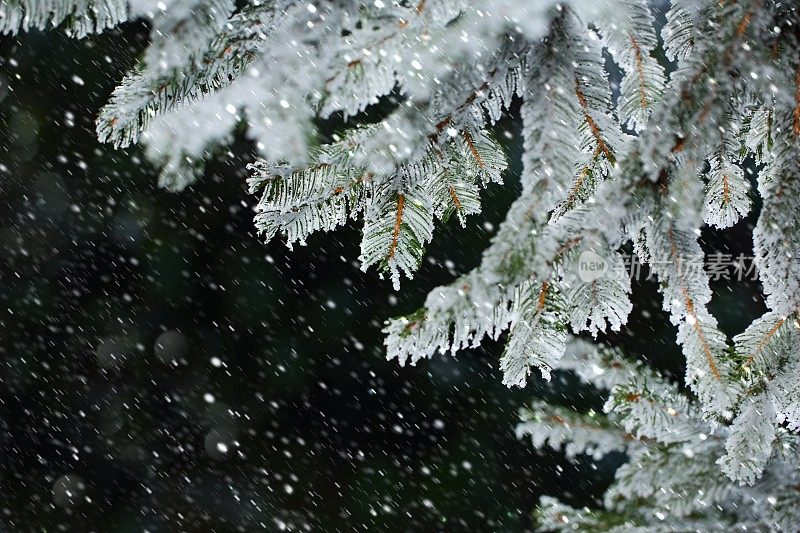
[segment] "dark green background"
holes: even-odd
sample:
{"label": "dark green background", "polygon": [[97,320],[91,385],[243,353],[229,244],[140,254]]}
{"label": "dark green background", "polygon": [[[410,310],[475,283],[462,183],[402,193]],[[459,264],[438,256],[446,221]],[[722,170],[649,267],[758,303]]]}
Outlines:
{"label": "dark green background", "polygon": [[[357,264],[359,233],[356,226],[311,238],[308,246],[289,251],[281,242],[261,243],[251,225],[253,199],[245,192],[245,164],[252,159],[253,148],[241,141],[211,162],[203,180],[179,195],[157,190],[155,173],[136,148],[118,152],[95,141],[93,117],[147,42],[144,24],[128,24],[102,35],[75,42],[57,32],[0,39],[0,443],[0,527],[3,531],[56,530],[84,531],[289,530],[521,530],[532,527],[531,513],[539,494],[556,494],[574,504],[591,504],[603,491],[620,456],[593,466],[586,459],[573,466],[557,454],[539,453],[512,435],[519,407],[538,394],[583,408],[602,405],[599,397],[558,375],[551,385],[538,380],[526,390],[504,389],[497,365],[503,342],[403,368],[384,360],[382,321],[420,307],[428,290],[472,268],[518,190],[519,132],[513,117],[500,126],[515,135],[508,148],[513,162],[505,185],[485,192],[485,213],[462,230],[454,220],[438,231],[418,274],[397,293],[373,271],[362,273]],[[652,281],[635,285],[635,311],[625,332],[610,340],[678,377],[683,363]],[[713,308],[726,332],[736,333],[764,308],[753,284],[717,283]],[[706,234],[707,251],[749,252],[750,229],[742,224],[723,235]]]}

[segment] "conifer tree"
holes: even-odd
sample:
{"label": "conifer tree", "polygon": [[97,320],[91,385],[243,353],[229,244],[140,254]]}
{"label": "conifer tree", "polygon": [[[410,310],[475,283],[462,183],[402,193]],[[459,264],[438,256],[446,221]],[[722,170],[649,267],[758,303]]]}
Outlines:
{"label": "conifer tree", "polygon": [[[377,0],[373,2],[266,0],[235,3],[231,0],[153,1],[145,0],[6,0],[0,4],[0,29],[6,32],[57,26],[79,37],[139,16],[151,20],[152,42],[135,69],[120,82],[96,121],[99,139],[121,148],[141,141],[165,188],[180,190],[202,175],[204,160],[231,141],[235,127],[243,123],[263,158],[251,166],[250,190],[258,196],[255,224],[266,240],[281,235],[289,243],[304,243],[313,232],[334,230],[350,219],[364,219],[360,262],[388,274],[396,288],[417,269],[437,224],[455,215],[459,222],[480,211],[481,190],[500,183],[508,162],[492,127],[514,102],[519,102],[523,141],[522,191],[475,269],[429,294],[422,310],[386,324],[388,358],[413,364],[436,353],[454,352],[509,332],[500,366],[507,386],[524,386],[536,371],[546,380],[554,370],[569,368],[610,394],[605,415],[583,416],[538,403],[520,428],[539,446],[568,444],[567,453],[625,450],[629,457],[608,494],[603,513],[576,510],[546,499],[539,512],[548,526],[673,528],[680,523],[694,530],[729,523],[751,528],[790,527],[797,513],[795,437],[800,425],[800,360],[796,354],[800,303],[800,6],[787,0],[678,0],[652,6],[647,0]],[[631,310],[629,278],[618,274],[627,243],[657,276],[664,303],[685,357],[687,394],[639,364],[578,357],[572,335],[621,330]],[[688,264],[703,253],[697,236],[704,225],[727,229],[760,204],[752,246],[769,311],[729,340],[707,308],[712,296],[707,273]],[[314,120],[337,114],[349,125],[330,142],[320,143]],[[381,119],[367,125],[359,118],[370,105],[387,101],[394,103]],[[619,80],[609,78],[607,57],[620,69]],[[655,8],[665,8],[666,22],[658,31]],[[587,262],[602,266],[600,276],[582,271]]]}

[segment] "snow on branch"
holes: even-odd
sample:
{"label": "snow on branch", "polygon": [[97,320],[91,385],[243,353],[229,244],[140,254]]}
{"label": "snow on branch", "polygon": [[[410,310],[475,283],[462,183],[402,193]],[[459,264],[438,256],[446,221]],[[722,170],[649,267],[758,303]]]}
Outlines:
{"label": "snow on branch", "polygon": [[[357,2],[274,0],[254,3],[220,0],[154,3],[99,0],[8,0],[0,3],[0,30],[6,33],[60,25],[76,35],[102,30],[130,18],[147,17],[152,24],[151,45],[135,69],[121,81],[97,119],[98,138],[123,148],[141,140],[163,186],[180,191],[202,174],[205,162],[242,132],[258,154],[249,184],[258,198],[255,220],[262,237],[305,243],[314,232],[334,230],[354,218],[362,218],[361,268],[378,267],[398,289],[401,276],[412,278],[433,236],[436,221],[455,217],[463,227],[479,209],[482,188],[500,183],[509,163],[497,122],[519,109],[522,152],[521,191],[476,268],[430,293],[420,311],[386,323],[387,355],[403,364],[476,345],[510,331],[497,377],[509,385],[525,386],[536,368],[544,376],[564,368],[611,394],[606,408],[614,426],[638,439],[601,512],[573,509],[546,499],[541,516],[556,530],[572,524],[613,528],[647,527],[661,515],[663,527],[713,528],[741,522],[756,530],[782,525],[800,505],[786,495],[774,504],[740,482],[784,489],[791,481],[772,465],[790,465],[800,421],[800,364],[796,355],[800,286],[800,9],[795,2],[671,0],[661,29],[654,5],[644,0],[567,1],[493,0],[444,0]],[[568,335],[621,330],[631,310],[631,284],[619,252],[632,239],[637,254],[657,277],[664,304],[686,359],[685,383],[694,397],[612,351],[591,356]],[[704,225],[726,228],[756,216],[752,248],[769,311],[729,343],[709,309],[712,295],[701,246]],[[554,425],[544,440],[559,445],[570,436]],[[320,118],[341,130],[331,139],[319,133]],[[588,436],[575,450],[588,448]]]}
{"label": "snow on branch", "polygon": [[[634,371],[611,374],[630,377],[628,382],[621,378],[611,390],[602,414],[592,411],[582,413],[541,401],[520,412],[521,421],[517,427],[517,436],[529,436],[535,448],[562,450],[573,460],[582,454],[596,461],[611,451],[623,451],[628,457],[616,471],[614,481],[604,493],[602,507],[575,509],[549,496],[542,497],[536,512],[536,518],[542,530],[667,531],[690,529],[707,530],[727,529],[745,524],[754,530],[790,529],[800,515],[796,493],[797,439],[772,424],[771,414],[763,401],[751,402],[740,414],[741,423],[728,428],[706,422],[696,401],[657,373],[618,354],[592,350],[578,341],[576,360],[589,362],[614,361],[616,366]],[[587,369],[585,365],[567,364],[561,370]],[[752,439],[753,429],[770,438]],[[750,427],[750,438],[746,437],[743,427]],[[753,485],[739,485],[741,479]],[[603,375],[602,369],[591,374]]]}
{"label": "snow on branch", "polygon": [[63,25],[68,34],[78,38],[113,27],[129,18],[128,0],[4,0],[0,5],[0,33],[14,33],[36,29],[40,30]]}

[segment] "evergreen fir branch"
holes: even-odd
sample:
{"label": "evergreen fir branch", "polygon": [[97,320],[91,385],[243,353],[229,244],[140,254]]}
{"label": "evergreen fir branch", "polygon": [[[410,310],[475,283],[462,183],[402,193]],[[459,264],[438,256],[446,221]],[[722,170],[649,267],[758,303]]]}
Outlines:
{"label": "evergreen fir branch", "polygon": [[617,15],[608,21],[598,21],[604,44],[625,73],[620,86],[620,94],[617,104],[618,113],[621,123],[633,130],[639,131],[645,128],[652,109],[660,100],[665,84],[663,69],[652,55],[659,43],[654,28],[654,20],[646,0],[627,0],[620,3]]}
{"label": "evergreen fir branch", "polygon": [[[611,530],[624,520],[621,530],[629,531],[633,524],[647,531],[660,530],[671,531],[691,523],[716,529],[749,522],[756,529],[775,520],[761,503],[763,491],[773,484],[781,482],[778,477],[796,457],[790,447],[786,449],[783,469],[767,475],[751,490],[740,486],[723,475],[718,466],[728,469],[724,443],[728,434],[725,428],[715,428],[704,420],[696,404],[676,387],[668,383],[655,372],[628,362],[618,354],[594,350],[579,341],[570,345],[578,350],[575,358],[562,357],[560,368],[579,371],[590,378],[600,376],[600,387],[607,376],[615,384],[605,405],[607,420],[597,420],[596,415],[589,418],[548,404],[534,404],[533,409],[521,411],[522,422],[517,432],[531,434],[535,447],[568,448],[573,454],[588,450],[597,458],[609,450],[603,446],[625,447],[629,459],[616,473],[614,482],[605,494],[603,510],[581,510],[581,520],[607,517],[611,522],[587,522],[593,524],[605,524]],[[545,527],[567,528],[570,518],[554,516],[547,511],[560,505],[553,500],[548,499],[536,512]],[[760,461],[756,456],[750,457],[743,448],[736,448],[743,453],[735,456],[750,464]],[[610,375],[599,365],[612,368]],[[772,443],[768,440],[768,453],[772,454]],[[760,445],[749,442],[750,450]],[[625,433],[607,432],[615,428]],[[582,521],[571,525],[580,529]],[[620,374],[614,367],[625,368]]]}
{"label": "evergreen fir branch", "polygon": [[706,223],[721,228],[726,228],[733,225],[749,213],[751,205],[749,194],[750,186],[740,166],[732,162],[726,156],[712,159],[703,210],[703,218]]}
{"label": "evergreen fir branch", "polygon": [[282,0],[248,8],[232,16],[226,25],[228,29],[217,37],[197,61],[163,72],[159,69],[152,71],[141,67],[135,72],[127,76],[114,91],[109,102],[101,111],[97,120],[97,133],[101,142],[112,142],[115,147],[125,147],[137,141],[140,132],[147,128],[152,118],[196,100],[220,88],[228,85],[250,65],[263,47],[270,43],[267,37],[275,32],[277,25],[289,26],[295,18],[284,10],[290,4],[289,0]]}
{"label": "evergreen fir branch", "polygon": [[745,139],[745,144],[748,152],[754,156],[755,160],[759,163],[763,163],[769,160],[773,144],[773,136],[774,108],[770,105],[761,105],[749,115],[747,133]]}
{"label": "evergreen fir branch", "polygon": [[[220,91],[193,105],[162,116],[155,117],[140,137],[148,160],[160,168],[158,180],[159,186],[174,192],[180,191],[193,183],[203,174],[206,160],[210,158],[233,140],[233,133],[241,118],[239,114],[231,113],[225,91]],[[190,129],[194,134],[190,136],[179,134]]]}
{"label": "evergreen fir branch", "polygon": [[684,60],[692,53],[695,37],[694,31],[695,25],[690,10],[693,8],[683,5],[687,2],[673,2],[666,16],[666,23],[661,32],[666,56],[669,60],[674,62]]}
{"label": "evergreen fir branch", "polygon": [[129,13],[127,0],[4,0],[0,5],[0,33],[9,34],[36,29],[43,30],[49,27],[55,27],[64,23],[67,33],[77,38],[83,37],[90,33],[101,32],[127,20]]}
{"label": "evergreen fir branch", "polygon": [[797,407],[797,399],[800,392],[796,379],[797,371],[794,355],[794,351],[800,339],[796,316],[783,316],[774,312],[768,312],[750,325],[745,331],[734,338],[736,354],[740,362],[737,370],[744,387],[737,408],[738,414],[731,425],[729,438],[726,443],[726,455],[718,460],[724,470],[732,479],[752,484],[762,473],[774,450],[774,442],[778,438],[779,424],[785,423],[792,429],[800,428],[800,414]]}
{"label": "evergreen fir branch", "polygon": [[763,206],[753,236],[755,261],[759,269],[759,277],[763,284],[769,307],[776,312],[787,314],[795,311],[800,305],[800,264],[797,260],[800,253],[800,234],[797,230],[800,224],[797,217],[800,192],[800,156],[795,143],[783,139],[775,149],[771,160],[758,176],[758,188],[763,200]]}
{"label": "evergreen fir branch", "polygon": [[586,507],[579,509],[564,504],[555,498],[544,496],[540,498],[535,515],[536,521],[540,526],[539,531],[572,532],[576,531],[595,532],[599,531],[611,533],[616,532],[632,532],[641,531],[636,525],[643,522],[637,517],[611,511],[592,509]]}
{"label": "evergreen fir branch", "polygon": [[691,445],[677,444],[642,449],[631,455],[628,461],[617,470],[614,483],[604,495],[605,508],[622,512],[635,502],[641,507],[647,508],[655,515],[662,514],[676,518],[688,517],[694,514],[703,514],[713,509],[714,505],[734,500],[738,490],[721,472],[714,461],[719,445],[713,438],[691,443]]}
{"label": "evergreen fir branch", "polygon": [[774,312],[769,312],[756,320],[742,333],[734,337],[735,349],[736,353],[740,355],[741,362],[738,366],[738,373],[745,382],[751,387],[763,380],[767,380],[779,370],[780,366],[790,358],[796,342],[800,340],[796,332],[795,317],[782,315]]}
{"label": "evergreen fir branch", "polygon": [[[362,241],[360,259],[363,270],[376,263],[389,272],[395,289],[399,289],[400,271],[411,279],[421,260],[425,245],[432,238],[434,209],[418,178],[410,174],[403,173],[374,190],[374,194],[367,204],[365,214],[364,237]],[[426,169],[417,169],[417,172],[426,172]]]}
{"label": "evergreen fir branch", "polygon": [[491,182],[502,183],[502,172],[507,166],[502,147],[487,132],[481,131],[476,140],[467,132],[463,132],[461,138],[452,139],[445,148],[445,153],[436,146],[431,147],[434,157],[442,169],[432,179],[431,191],[437,216],[446,221],[452,213],[456,213],[462,227],[465,226],[467,216],[480,212],[480,188]]}
{"label": "evergreen fir branch", "polygon": [[691,263],[692,259],[702,258],[703,254],[695,235],[688,231],[679,229],[671,222],[662,219],[644,229],[644,237],[641,250],[645,255],[646,260],[659,278],[661,291],[664,296],[663,307],[670,315],[671,322],[678,326],[678,341],[682,346],[687,362],[686,381],[700,398],[701,403],[711,416],[721,416],[729,410],[738,386],[728,380],[733,371],[725,336],[718,329],[716,319],[705,309],[711,297],[707,276],[700,265]]}
{"label": "evergreen fir branch", "polygon": [[607,330],[618,331],[626,321],[632,307],[629,296],[631,292],[630,279],[625,274],[625,268],[621,258],[614,253],[608,273],[602,277],[589,282],[575,282],[568,291],[566,299],[571,310],[570,317],[570,324],[574,332],[588,331],[594,338],[599,333]]}
{"label": "evergreen fir branch", "polygon": [[561,317],[559,312],[562,305],[557,289],[553,287],[547,282],[543,282],[537,289],[529,286],[520,291],[517,304],[518,310],[510,331],[506,349],[500,361],[500,368],[503,373],[503,383],[508,386],[524,387],[532,368],[537,368],[546,380],[550,380],[550,370],[556,366],[559,359],[563,356],[566,345],[567,335],[566,325]]}
{"label": "evergreen fir branch", "polygon": [[[153,28],[151,44],[135,71],[124,79],[97,120],[99,139],[124,147],[141,138],[147,158],[161,168],[160,184],[177,191],[193,181],[213,152],[230,141],[239,124],[263,158],[252,166],[251,191],[259,196],[255,224],[266,239],[282,233],[290,245],[363,215],[362,268],[379,265],[398,287],[400,274],[412,277],[433,234],[434,219],[456,215],[461,223],[480,210],[480,188],[499,182],[508,164],[501,145],[487,129],[519,101],[523,140],[521,192],[476,268],[430,293],[421,311],[386,324],[388,357],[412,364],[437,352],[454,352],[511,330],[500,365],[506,385],[525,385],[534,366],[544,375],[563,369],[609,394],[604,414],[585,415],[538,404],[518,431],[531,434],[535,445],[600,456],[613,449],[629,453],[600,510],[575,509],[545,498],[540,516],[545,527],[620,530],[718,529],[733,525],[753,530],[792,529],[798,522],[800,395],[797,318],[800,307],[798,212],[800,113],[800,12],[792,2],[672,0],[659,45],[654,18],[645,0],[617,0],[600,4],[549,1],[495,0],[491,10],[474,0],[432,0],[370,3],[274,1],[242,4],[236,15],[231,0],[187,1],[154,12],[109,1],[8,0],[0,5],[0,29],[6,33],[61,24],[76,34],[102,30],[130,17],[147,16]],[[621,329],[631,309],[629,279],[605,276],[585,282],[577,273],[581,254],[590,252],[614,264],[628,239],[654,272],[687,364],[685,383],[696,397],[613,349],[592,347],[568,334]],[[723,228],[735,225],[759,202],[762,206],[753,236],[754,254],[770,310],[734,339],[732,349],[708,309],[712,297],[707,274],[691,260],[703,257],[697,236],[703,223]],[[315,121],[336,111],[344,117],[346,132],[321,145]],[[375,125],[353,128],[351,120],[376,102],[387,103],[368,110],[381,115]],[[750,199],[749,158],[755,161],[760,202]],[[675,67],[667,83],[657,58],[663,52]],[[623,70],[619,80],[604,70],[608,55]]]}
{"label": "evergreen fir branch", "polygon": [[387,359],[397,359],[402,366],[409,360],[413,364],[436,353],[455,352],[469,346],[477,346],[486,335],[495,339],[507,329],[513,318],[515,295],[518,284],[517,279],[534,249],[528,235],[537,222],[534,214],[544,192],[542,188],[535,188],[531,193],[522,195],[512,204],[508,215],[485,252],[480,266],[449,285],[436,288],[429,293],[423,308],[410,316],[388,321],[384,331],[386,335]]}
{"label": "evergreen fir branch", "polygon": [[[538,308],[538,298],[530,295],[531,287],[553,287],[559,283],[559,273],[592,240],[584,236],[575,237],[585,220],[580,212],[574,211],[546,228],[534,247],[524,243],[522,248],[511,246],[507,232],[520,238],[519,225],[537,224],[530,215],[531,203],[520,202],[511,208],[516,215],[505,222],[490,248],[486,252],[481,266],[451,285],[430,292],[425,308],[411,317],[389,322],[387,329],[388,358],[415,362],[436,352],[454,351],[470,345],[477,345],[483,336],[489,334],[495,337],[510,324],[517,323],[519,314],[516,310],[527,310],[527,323],[548,332],[547,339],[541,347],[533,343],[525,353],[516,354],[516,346],[508,346],[502,364],[508,384],[522,384],[530,362],[548,367],[563,352],[568,318],[575,309],[565,307],[559,295],[554,308]],[[488,280],[502,279],[507,275],[519,276],[524,271],[524,280],[512,283],[499,292],[486,285]],[[527,345],[532,329],[525,325],[518,338],[520,348]],[[598,302],[598,309],[591,312],[606,317],[605,302]],[[542,325],[538,322],[543,316],[546,320]],[[537,294],[548,294],[549,290]]]}
{"label": "evergreen fir branch", "polygon": [[566,352],[559,362],[559,369],[572,372],[583,382],[603,391],[610,391],[618,385],[628,384],[633,379],[640,374],[653,375],[651,371],[639,361],[626,357],[617,349],[601,346],[574,338],[568,341]]}
{"label": "evergreen fir branch", "polygon": [[729,429],[730,433],[725,446],[727,453],[717,461],[725,474],[735,481],[753,484],[757,478],[761,476],[767,462],[773,453],[773,443],[777,435],[777,429],[775,423],[776,415],[768,398],[762,395],[755,398],[747,398]]}
{"label": "evergreen fir branch", "polygon": [[555,208],[553,220],[590,198],[598,184],[609,175],[616,160],[616,153],[624,153],[627,141],[613,115],[612,97],[604,68],[601,48],[585,23],[568,10],[556,23],[546,41],[533,49],[527,62],[532,66],[527,85],[526,103],[522,111],[525,154],[536,155],[536,164],[523,159],[529,179],[550,181],[548,200],[544,207],[548,209]]}
{"label": "evergreen fir branch", "polygon": [[206,51],[214,38],[222,31],[235,7],[233,0],[184,0],[154,14],[148,14],[152,18],[151,41],[144,54],[143,63],[147,69],[157,72],[168,72],[174,68],[180,68],[200,59],[199,55]]}
{"label": "evergreen fir branch", "polygon": [[597,461],[611,452],[623,452],[640,444],[637,437],[623,430],[609,419],[593,411],[584,414],[564,407],[556,406],[541,401],[532,403],[530,408],[520,409],[520,422],[516,427],[516,435],[518,439],[529,436],[533,445],[537,449],[548,447],[555,451],[563,451],[567,458],[574,459],[579,455],[586,455]]}
{"label": "evergreen fir branch", "polygon": [[306,169],[296,170],[281,167],[269,168],[262,162],[254,165],[255,177],[250,180],[252,193],[263,189],[262,197],[257,207],[256,226],[265,239],[270,239],[279,231],[285,234],[288,246],[297,241],[303,244],[311,233],[318,231],[329,231],[345,223],[349,214],[353,214],[364,208],[366,190],[371,184],[372,174],[353,172],[352,168],[322,163]]}
{"label": "evergreen fir branch", "polygon": [[618,385],[612,389],[603,410],[618,417],[619,423],[625,430],[640,439],[650,439],[665,444],[688,442],[696,439],[704,433],[705,425],[698,422],[698,418],[695,408],[683,394],[673,385],[654,374],[648,376],[639,374],[632,378],[629,383]]}
{"label": "evergreen fir branch", "polygon": [[[800,383],[797,378],[800,368],[800,363],[791,358],[780,371],[776,374],[768,385],[767,390],[776,416],[775,423],[781,428],[785,428],[792,432],[791,438],[795,440],[800,429],[800,406],[797,400],[800,395]],[[797,327],[796,322],[792,326]]]}
{"label": "evergreen fir branch", "polygon": [[450,23],[461,12],[460,5],[440,0],[422,0],[412,6],[395,5],[390,13],[375,13],[377,19],[366,18],[344,38],[344,44],[333,59],[331,72],[325,78],[325,95],[319,113],[326,118],[336,111],[343,111],[345,120],[365,110],[369,105],[376,104],[382,96],[389,94],[396,85],[403,82],[403,66],[418,57],[430,38],[430,33]]}
{"label": "evergreen fir branch", "polygon": [[599,145],[595,150],[589,163],[581,169],[576,178],[565,199],[553,212],[553,219],[555,220],[569,210],[572,209],[589,198],[596,187],[598,181],[597,176],[593,169],[595,163],[602,152]]}
{"label": "evergreen fir branch", "polygon": [[793,111],[793,124],[792,131],[795,137],[796,138],[800,139],[800,64],[797,68],[795,75],[795,105]]}
{"label": "evergreen fir branch", "polygon": [[596,144],[595,151],[599,150],[608,162],[613,165],[615,157],[606,139],[606,132],[602,129],[598,125],[595,119],[592,115],[585,92],[585,87],[582,87],[583,83],[580,78],[576,78],[574,91],[580,105],[586,127],[587,127]]}
{"label": "evergreen fir branch", "polygon": [[528,46],[526,42],[504,37],[507,46],[500,49],[504,51],[501,56],[491,58],[489,69],[482,65],[473,70],[467,69],[458,71],[438,90],[432,96],[431,103],[433,131],[428,138],[434,145],[443,142],[449,137],[464,131],[476,131],[482,128],[487,121],[493,125],[502,116],[502,111],[510,107],[514,97],[519,94],[522,88],[522,74],[525,70],[525,62]]}
{"label": "evergreen fir branch", "polygon": [[477,274],[468,274],[449,286],[440,287],[430,292],[422,309],[409,316],[389,321],[384,330],[386,334],[387,359],[397,359],[402,366],[409,361],[413,364],[436,353],[455,352],[469,346],[477,346],[486,335],[496,339],[508,327],[514,316],[513,304],[515,291],[507,289],[498,291]]}
{"label": "evergreen fir branch", "polygon": [[[645,170],[654,181],[670,169],[678,154],[695,166],[704,161],[724,143],[723,130],[708,125],[727,123],[732,108],[737,115],[742,93],[766,95],[771,92],[768,86],[762,85],[761,76],[756,75],[756,81],[742,79],[741,72],[761,72],[769,78],[770,72],[764,72],[764,66],[775,62],[762,56],[764,50],[742,45],[753,30],[749,22],[742,26],[741,22],[747,18],[747,8],[737,3],[691,6],[683,2],[676,9],[691,13],[692,39],[681,38],[682,42],[691,43],[690,53],[678,53],[682,58],[669,80],[664,96],[664,105],[657,110],[657,120],[662,128],[675,133],[675,143],[666,143],[657,132],[645,131],[639,142]],[[703,131],[703,135],[697,135],[696,131]]]}

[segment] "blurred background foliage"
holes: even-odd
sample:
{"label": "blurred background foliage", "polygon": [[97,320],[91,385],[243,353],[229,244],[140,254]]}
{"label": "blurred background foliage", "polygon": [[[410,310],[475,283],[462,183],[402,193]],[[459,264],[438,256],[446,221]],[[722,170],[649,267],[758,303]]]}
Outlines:
{"label": "blurred background foliage", "polygon": [[[559,495],[570,503],[591,505],[602,492],[622,457],[610,457],[596,466],[583,459],[572,465],[557,454],[538,453],[512,435],[519,407],[539,396],[584,409],[601,407],[601,397],[563,376],[519,390],[502,387],[497,364],[504,340],[454,357],[442,356],[405,369],[383,359],[382,321],[420,307],[428,290],[473,267],[518,191],[520,131],[513,115],[498,127],[513,162],[504,184],[484,194],[485,212],[462,230],[454,220],[437,233],[418,274],[396,294],[388,282],[357,268],[359,227],[313,236],[308,246],[289,251],[281,242],[260,243],[251,226],[253,199],[245,191],[246,166],[254,149],[242,140],[213,158],[202,181],[179,195],[156,189],[155,170],[143,162],[139,148],[117,151],[96,142],[93,121],[97,111],[146,44],[147,26],[133,23],[78,42],[55,31],[0,39],[0,443],[0,529],[5,531],[52,530],[88,531],[415,530],[525,530],[533,527],[531,512],[540,494]],[[605,339],[680,379],[683,364],[653,281],[634,283],[635,310],[625,331]],[[726,332],[735,334],[764,309],[757,282],[716,281],[713,308]],[[750,253],[751,219],[724,233],[704,232],[706,252]],[[331,132],[342,125],[332,121],[320,126]]]}

